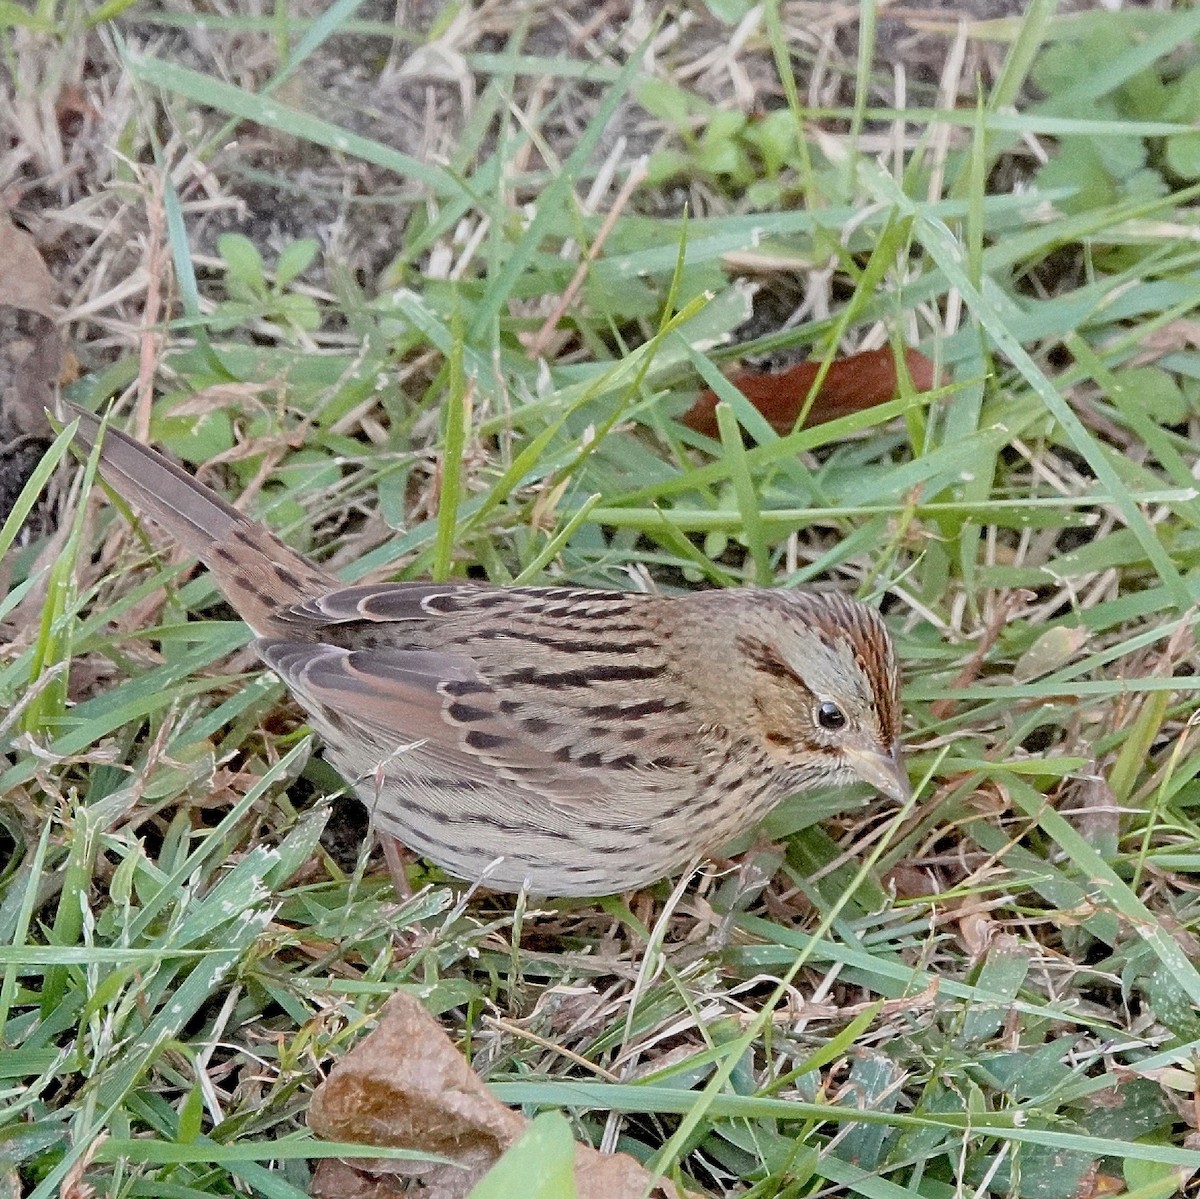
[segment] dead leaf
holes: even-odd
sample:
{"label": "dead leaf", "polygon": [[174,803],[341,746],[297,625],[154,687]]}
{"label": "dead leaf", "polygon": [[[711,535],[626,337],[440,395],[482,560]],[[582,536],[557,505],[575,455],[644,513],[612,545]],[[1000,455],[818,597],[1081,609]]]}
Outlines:
{"label": "dead leaf", "polygon": [[1097,1163],[1093,1162],[1089,1168],[1084,1171],[1075,1194],[1075,1199],[1105,1199],[1109,1196],[1121,1195],[1126,1189],[1124,1179],[1101,1172]]}
{"label": "dead leaf", "polygon": [[42,259],[31,236],[14,225],[7,213],[0,213],[0,303],[33,311],[52,319],[56,314],[52,298],[55,291],[54,281]]}
{"label": "dead leaf", "polygon": [[959,917],[958,924],[961,941],[973,960],[982,956],[997,935],[995,923],[983,911],[971,910]]}
{"label": "dead leaf", "polygon": [[[392,1174],[371,1175],[362,1168],[355,1168],[351,1163],[336,1159],[322,1159],[315,1168],[310,1194],[316,1199],[398,1199],[411,1192],[405,1179]],[[435,1195],[434,1191],[423,1191],[424,1196]]]}
{"label": "dead leaf", "polygon": [[[7,518],[53,435],[45,411],[54,407],[57,386],[64,369],[64,348],[56,327],[54,301],[55,285],[30,235],[15,226],[7,213],[0,208],[0,524]],[[52,529],[52,505],[44,495],[28,517],[20,535],[23,539],[42,535]],[[7,588],[8,580],[5,568],[0,565],[0,594]]]}
{"label": "dead leaf", "polygon": [[1116,854],[1120,839],[1122,809],[1098,765],[1093,762],[1087,770],[1082,771],[1069,787],[1070,807],[1064,806],[1064,813],[1079,833],[1087,839],[1088,843],[1107,856]]}
{"label": "dead leaf", "polygon": [[1163,326],[1143,334],[1138,341],[1138,352],[1128,365],[1137,366],[1153,363],[1168,354],[1200,346],[1200,320],[1181,318],[1170,322]]}
{"label": "dead leaf", "polygon": [[919,867],[910,863],[900,862],[885,873],[882,880],[884,885],[893,890],[898,899],[908,900],[930,897],[937,894],[939,889],[935,880],[928,870]]}
{"label": "dead leaf", "polygon": [[[418,1180],[422,1199],[462,1199],[531,1123],[495,1099],[433,1017],[412,996],[399,992],[384,1006],[377,1028],[339,1061],[314,1094],[308,1114],[309,1127],[322,1138],[425,1152],[452,1159],[456,1165],[386,1160],[320,1163],[313,1177],[312,1195],[321,1199],[382,1199],[407,1193],[405,1180]],[[575,1178],[578,1199],[642,1199],[652,1178],[648,1172],[627,1154],[602,1155],[587,1145],[576,1145]],[[651,1199],[668,1195],[660,1184],[649,1191]]]}
{"label": "dead leaf", "polygon": [[[1135,1065],[1128,1068],[1131,1075],[1152,1080],[1165,1088],[1185,1094],[1195,1094],[1197,1089],[1197,1078],[1194,1070],[1173,1066],[1153,1068],[1140,1068]],[[1111,1106],[1119,1106],[1119,1101],[1115,1099]]]}
{"label": "dead leaf", "polygon": [[[62,344],[52,321],[36,312],[0,303],[0,441],[8,442],[20,437],[49,438],[50,428],[45,412],[54,408],[57,383],[63,366]],[[3,287],[3,271],[0,267],[0,295]]]}
{"label": "dead leaf", "polygon": [[78,134],[87,121],[97,122],[102,119],[97,109],[91,104],[83,87],[76,83],[64,85],[55,103],[55,115],[60,134],[66,142]]}
{"label": "dead leaf", "polygon": [[[896,399],[899,388],[896,360],[890,348],[854,354],[832,362],[808,411],[803,427],[812,427]],[[806,362],[775,374],[745,370],[729,378],[781,436],[792,431],[821,368],[821,362]],[[697,432],[712,437],[719,436],[715,412],[718,399],[712,390],[702,391],[691,408],[680,418],[683,424]],[[908,373],[917,392],[926,392],[938,385],[935,363],[916,350],[905,351]]]}
{"label": "dead leaf", "polygon": [[6,213],[0,212],[0,444],[24,437],[49,438],[50,432],[44,409],[53,407],[55,391],[64,363],[63,347],[55,325],[56,311],[53,302],[56,286],[30,235],[16,227]]}

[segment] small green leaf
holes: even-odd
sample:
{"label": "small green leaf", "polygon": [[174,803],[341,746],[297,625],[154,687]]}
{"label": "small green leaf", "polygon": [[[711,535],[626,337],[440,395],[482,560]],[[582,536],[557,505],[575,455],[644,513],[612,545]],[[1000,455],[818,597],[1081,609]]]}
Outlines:
{"label": "small green leaf", "polygon": [[320,327],[320,312],[314,299],[307,295],[289,293],[277,297],[275,304],[278,313],[288,322],[300,329],[307,331],[314,331]]}
{"label": "small green leaf", "polygon": [[692,115],[698,111],[698,101],[683,89],[660,79],[647,79],[637,88],[637,101],[649,114],[679,129],[686,127]]}
{"label": "small green leaf", "polygon": [[1179,1168],[1163,1163],[1141,1161],[1126,1159],[1122,1164],[1122,1171],[1129,1192],[1141,1191],[1145,1188],[1151,1188],[1150,1193],[1166,1196],[1176,1193],[1180,1188],[1181,1181]]}
{"label": "small green leaf", "polygon": [[1020,657],[1013,670],[1014,682],[1025,682],[1057,670],[1071,660],[1087,641],[1090,635],[1089,630],[1083,626],[1056,626],[1043,632]]}
{"label": "small green leaf", "polygon": [[152,435],[154,439],[166,445],[183,460],[204,464],[233,447],[234,442],[231,419],[225,410],[216,410],[203,415],[176,416],[168,412],[156,413],[152,420]]}
{"label": "small green leaf", "polygon": [[266,291],[263,260],[256,246],[245,236],[235,233],[225,233],[218,238],[218,251],[227,268],[227,286],[236,285],[242,286],[255,295],[262,295]]}
{"label": "small green leaf", "polygon": [[180,1109],[178,1119],[177,1140],[183,1144],[193,1143],[200,1135],[204,1110],[203,1093],[200,1086],[196,1085],[188,1092]]}
{"label": "small green leaf", "polygon": [[1036,177],[1039,188],[1047,191],[1060,188],[1073,188],[1074,194],[1056,202],[1064,212],[1075,213],[1104,208],[1116,202],[1117,192],[1113,179],[1104,167],[1091,141],[1083,138],[1062,138],[1058,155],[1039,169]]}
{"label": "small green leaf", "polygon": [[726,26],[735,26],[743,19],[753,6],[752,0],[705,0],[705,6],[713,17]]}
{"label": "small green leaf", "polygon": [[694,173],[695,169],[695,161],[691,156],[678,149],[667,148],[651,155],[647,165],[647,173],[646,186],[650,188],[662,185],[671,180]]}
{"label": "small green leaf", "polygon": [[748,121],[743,136],[757,151],[762,159],[764,169],[768,175],[775,175],[796,154],[798,129],[796,119],[788,109],[781,109],[770,113],[759,119]]}
{"label": "small green leaf", "polygon": [[1165,141],[1165,159],[1170,170],[1180,178],[1189,180],[1200,179],[1200,132],[1179,134],[1169,137]]}
{"label": "small green leaf", "polygon": [[575,1143],[567,1120],[558,1112],[546,1112],[536,1118],[528,1129],[469,1193],[468,1199],[510,1199],[518,1195],[525,1199],[576,1199],[574,1175]]}
{"label": "small green leaf", "polygon": [[276,266],[276,289],[284,288],[311,266],[320,250],[320,244],[314,238],[304,238],[290,244],[279,255]]}
{"label": "small green leaf", "polygon": [[1159,367],[1148,366],[1114,371],[1113,378],[1119,382],[1122,393],[1118,402],[1129,405],[1160,424],[1171,425],[1181,424],[1189,418],[1189,407],[1179,385],[1171,374]]}

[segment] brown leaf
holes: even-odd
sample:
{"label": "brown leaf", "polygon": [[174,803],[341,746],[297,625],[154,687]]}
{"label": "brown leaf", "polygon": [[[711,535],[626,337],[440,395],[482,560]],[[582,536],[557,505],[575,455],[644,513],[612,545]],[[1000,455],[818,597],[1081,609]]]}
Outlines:
{"label": "brown leaf", "polygon": [[[832,362],[807,413],[803,426],[812,427],[895,399],[899,389],[897,365],[891,348],[855,354]],[[791,433],[821,368],[821,362],[806,362],[776,374],[746,371],[733,375],[730,380],[762,414],[778,434]],[[702,391],[691,408],[679,419],[688,427],[703,435],[718,437],[715,409],[719,399],[712,390]],[[913,388],[922,393],[937,386],[937,372],[933,361],[911,348],[904,353]]]}
{"label": "brown leaf", "polygon": [[928,871],[910,863],[901,862],[886,872],[883,878],[884,885],[893,889],[896,897],[906,900],[929,897],[938,894],[938,888],[934,879]]}
{"label": "brown leaf", "polygon": [[60,92],[55,104],[55,115],[61,136],[66,142],[75,137],[86,121],[101,121],[101,114],[89,101],[83,87],[75,82],[64,86]]}
{"label": "brown leaf", "polygon": [[[398,1176],[419,1178],[422,1199],[463,1199],[500,1156],[526,1129],[530,1122],[495,1099],[432,1016],[412,996],[399,992],[384,1006],[377,1028],[340,1060],[314,1094],[308,1114],[309,1125],[321,1138],[415,1150],[450,1158],[456,1165],[378,1160],[320,1164],[314,1175],[312,1194],[321,1199],[383,1199],[408,1192]],[[575,1170],[578,1199],[642,1199],[651,1177],[634,1159],[625,1154],[603,1155],[581,1144],[576,1149]],[[667,1192],[656,1186],[649,1195],[664,1196]]]}
{"label": "brown leaf", "polygon": [[16,227],[6,213],[0,211],[0,442],[7,442],[22,436],[49,437],[50,429],[44,413],[54,402],[55,390],[64,362],[63,345],[55,327],[54,282],[29,234]]}
{"label": "brown leaf", "polygon": [[1180,318],[1158,328],[1142,334],[1138,340],[1138,352],[1130,362],[1129,366],[1138,366],[1154,362],[1168,354],[1200,346],[1200,320]]}
{"label": "brown leaf", "polygon": [[56,314],[53,302],[55,284],[38,251],[32,237],[26,232],[17,228],[6,213],[0,212],[0,303],[33,311],[52,319]]}
{"label": "brown leaf", "polygon": [[1093,762],[1087,770],[1081,772],[1069,787],[1070,807],[1064,806],[1064,813],[1080,834],[1094,847],[1105,854],[1116,853],[1120,838],[1122,809],[1098,765]]}
{"label": "brown leaf", "polygon": [[[351,1163],[335,1159],[322,1159],[314,1169],[310,1192],[314,1199],[396,1199],[408,1192],[408,1184],[401,1178],[390,1174],[372,1175],[361,1168],[355,1168]],[[425,1191],[426,1197],[434,1193]]]}

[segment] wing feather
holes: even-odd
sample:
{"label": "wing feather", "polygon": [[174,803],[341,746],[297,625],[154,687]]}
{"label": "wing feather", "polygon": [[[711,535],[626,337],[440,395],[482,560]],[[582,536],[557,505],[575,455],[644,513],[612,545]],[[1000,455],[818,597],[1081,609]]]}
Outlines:
{"label": "wing feather", "polygon": [[282,678],[318,724],[337,725],[342,716],[351,717],[355,726],[363,730],[399,777],[410,772],[427,780],[432,772],[442,776],[450,787],[465,781],[486,785],[498,784],[563,802],[602,798],[609,791],[602,773],[583,770],[548,753],[512,714],[507,713],[498,694],[467,656],[437,650],[375,648],[360,652],[326,644],[262,639],[256,644],[261,657]]}
{"label": "wing feather", "polygon": [[277,622],[315,627],[355,622],[414,624],[465,617],[516,615],[533,618],[553,606],[557,615],[602,620],[617,609],[625,609],[654,599],[642,593],[559,587],[502,587],[479,583],[399,583],[391,582],[340,587],[308,597],[276,615]]}

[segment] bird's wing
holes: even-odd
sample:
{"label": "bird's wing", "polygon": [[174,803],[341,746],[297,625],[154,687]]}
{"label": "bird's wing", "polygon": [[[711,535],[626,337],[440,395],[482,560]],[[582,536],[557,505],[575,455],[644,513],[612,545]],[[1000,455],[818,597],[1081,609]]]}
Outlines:
{"label": "bird's wing", "polygon": [[278,615],[280,620],[300,626],[316,627],[355,622],[422,622],[468,603],[478,592],[493,591],[502,594],[498,589],[470,584],[382,583],[341,587],[305,598]]}
{"label": "bird's wing", "polygon": [[[266,639],[256,642],[260,654],[331,737],[366,739],[382,755],[392,755],[385,769],[399,778],[420,775],[427,790],[440,775],[448,785],[468,782],[542,796],[561,804],[602,801],[612,790],[607,771],[572,762],[569,755],[548,751],[539,742],[536,723],[524,722],[518,705],[504,701],[467,656],[439,650],[378,648],[351,650],[326,644]],[[355,764],[367,769],[369,761]]]}

